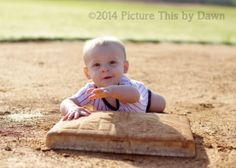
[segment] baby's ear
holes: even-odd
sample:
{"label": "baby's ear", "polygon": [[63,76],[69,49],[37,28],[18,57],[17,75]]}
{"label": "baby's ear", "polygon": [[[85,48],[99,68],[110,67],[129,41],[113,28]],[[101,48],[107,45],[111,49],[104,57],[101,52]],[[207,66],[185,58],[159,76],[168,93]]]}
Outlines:
{"label": "baby's ear", "polygon": [[90,74],[89,76],[88,68],[86,67],[84,67],[84,73],[87,78],[87,79],[91,79]]}
{"label": "baby's ear", "polygon": [[124,73],[127,73],[128,71],[129,66],[129,62],[126,60],[125,59],[124,66]]}

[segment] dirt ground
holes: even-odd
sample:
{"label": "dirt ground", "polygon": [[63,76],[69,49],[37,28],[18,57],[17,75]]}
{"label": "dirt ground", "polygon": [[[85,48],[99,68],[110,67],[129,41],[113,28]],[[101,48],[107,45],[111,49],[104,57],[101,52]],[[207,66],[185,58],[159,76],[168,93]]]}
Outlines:
{"label": "dirt ground", "polygon": [[142,81],[151,89],[166,97],[167,105],[165,112],[188,116],[196,144],[197,154],[194,158],[161,157],[84,152],[74,151],[52,150],[47,149],[45,145],[45,136],[47,131],[60,119],[59,104],[65,98],[73,94],[87,82],[82,71],[83,63],[81,57],[82,42],[45,42],[43,43],[0,43],[0,167],[100,167],[104,168],[121,167],[216,167],[234,167],[236,163],[236,46],[210,45],[184,44],[138,44],[126,43],[128,59],[130,63],[129,77]]}

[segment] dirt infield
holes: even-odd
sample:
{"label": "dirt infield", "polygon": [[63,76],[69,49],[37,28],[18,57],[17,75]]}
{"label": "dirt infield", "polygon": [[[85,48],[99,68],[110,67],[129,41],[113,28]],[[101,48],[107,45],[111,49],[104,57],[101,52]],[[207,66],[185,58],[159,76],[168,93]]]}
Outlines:
{"label": "dirt infield", "polygon": [[113,154],[81,152],[76,151],[48,150],[45,146],[45,134],[60,119],[59,106],[62,99],[71,95],[87,82],[82,71],[83,63],[81,57],[82,42],[46,42],[44,43],[0,43],[0,163],[0,167],[110,167],[193,167],[231,167],[236,166],[236,46],[171,44],[138,44],[126,43],[127,55],[130,63],[129,76],[137,80],[143,81],[148,87],[164,96],[167,101],[166,113],[185,115],[189,118],[197,147],[197,157],[188,159],[184,158],[123,155]]}

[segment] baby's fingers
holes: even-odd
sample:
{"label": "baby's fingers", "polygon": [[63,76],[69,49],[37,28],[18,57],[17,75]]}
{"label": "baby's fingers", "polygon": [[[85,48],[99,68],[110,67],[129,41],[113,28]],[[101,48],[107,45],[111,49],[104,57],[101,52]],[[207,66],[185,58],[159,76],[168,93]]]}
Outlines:
{"label": "baby's fingers", "polygon": [[92,93],[95,89],[96,88],[90,88],[88,89],[87,89],[86,93],[88,94]]}
{"label": "baby's fingers", "polygon": [[68,113],[63,117],[63,121],[67,120],[69,115],[69,113]]}
{"label": "baby's fingers", "polygon": [[74,118],[75,114],[74,111],[73,113],[69,113],[68,119],[66,120],[72,120]]}
{"label": "baby's fingers", "polygon": [[74,119],[78,119],[80,117],[80,113],[79,112],[75,112],[74,117]]}
{"label": "baby's fingers", "polygon": [[103,88],[94,88],[87,90],[88,93],[93,94],[100,94],[104,93],[105,89]]}
{"label": "baby's fingers", "polygon": [[89,99],[93,100],[91,99],[95,99],[99,98],[99,96],[95,94],[91,94],[93,95],[89,96]]}
{"label": "baby's fingers", "polygon": [[91,113],[86,111],[82,111],[80,112],[81,118],[83,116],[87,116],[91,114]]}
{"label": "baby's fingers", "polygon": [[91,112],[85,108],[81,111],[87,112],[85,113],[91,114]]}

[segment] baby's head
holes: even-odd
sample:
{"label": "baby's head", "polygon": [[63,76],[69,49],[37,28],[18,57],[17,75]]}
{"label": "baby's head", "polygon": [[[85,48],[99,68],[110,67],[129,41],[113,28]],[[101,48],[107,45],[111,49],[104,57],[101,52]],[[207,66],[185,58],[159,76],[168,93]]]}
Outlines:
{"label": "baby's head", "polygon": [[88,79],[92,79],[94,83],[95,83],[97,87],[103,87],[111,85],[117,85],[119,82],[121,78],[124,73],[127,73],[129,65],[127,60],[126,59],[126,55],[125,48],[122,42],[116,38],[115,37],[103,36],[105,37],[100,37],[90,40],[86,42],[83,50],[83,54],[85,65],[84,72]]}

